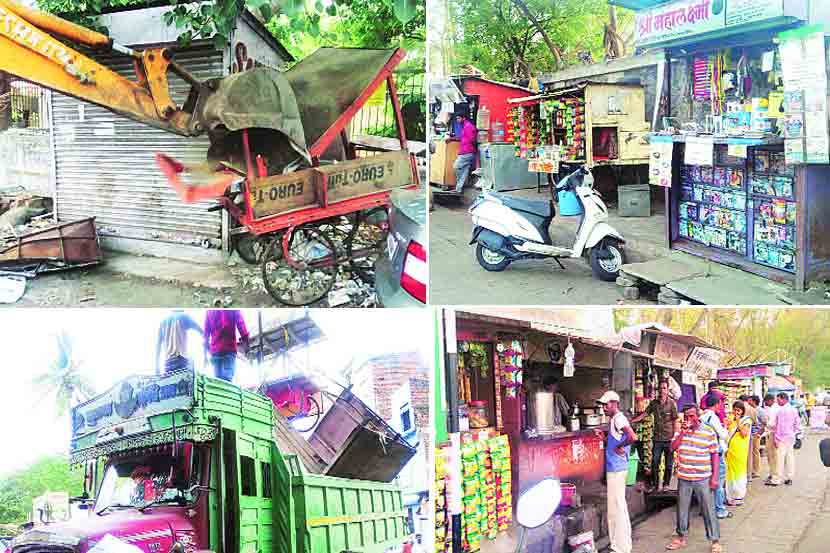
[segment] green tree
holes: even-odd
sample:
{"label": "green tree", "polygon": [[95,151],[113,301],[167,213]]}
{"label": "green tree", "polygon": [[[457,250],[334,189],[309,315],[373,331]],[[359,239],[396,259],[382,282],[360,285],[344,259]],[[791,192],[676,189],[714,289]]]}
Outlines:
{"label": "green tree", "polygon": [[71,496],[79,496],[83,491],[83,471],[79,468],[72,469],[67,460],[61,456],[51,456],[42,458],[29,467],[15,472],[0,479],[0,524],[20,524],[26,522],[32,507],[32,500],[48,491],[52,492],[65,491]]}
{"label": "green tree", "polygon": [[425,53],[426,25],[426,9],[423,1],[417,3],[412,17],[405,21],[399,19],[390,3],[378,0],[368,2],[364,0],[341,0],[322,11],[304,11],[292,15],[282,14],[271,18],[267,25],[272,34],[280,40],[296,58],[302,58],[322,46],[377,48],[402,47],[416,54],[409,57],[422,66]]}
{"label": "green tree", "polygon": [[[471,65],[483,71],[488,77],[500,79],[525,78],[554,70],[587,58],[601,59],[604,51],[605,28],[609,21],[609,14],[606,0],[468,0],[448,0],[451,35],[449,53],[451,71],[465,65]],[[626,11],[618,11],[616,15],[616,26],[625,26],[632,20],[632,14]]]}
{"label": "green tree", "polygon": [[[179,39],[184,45],[195,39],[212,37],[217,47],[221,48],[227,43],[235,20],[241,9],[246,8],[258,15],[265,22],[277,17],[302,20],[306,31],[313,36],[320,33],[319,25],[324,15],[335,16],[340,6],[353,4],[351,0],[283,0],[278,2],[274,0],[217,0],[201,3],[185,3],[174,0],[85,0],[81,2],[74,0],[36,0],[39,8],[58,14],[89,27],[97,27],[95,16],[110,8],[120,8],[132,6],[151,6],[168,4],[175,7],[165,14],[166,23],[175,25],[183,31]],[[364,4],[383,4],[397,21],[404,26],[417,16],[423,0],[375,0]]]}
{"label": "green tree", "polygon": [[56,336],[57,348],[57,355],[47,371],[35,376],[33,380],[34,386],[43,393],[43,398],[51,398],[56,406],[58,417],[66,414],[69,408],[80,402],[88,399],[94,395],[94,390],[90,382],[81,372],[82,363],[75,357],[72,339],[67,333],[62,331]]}

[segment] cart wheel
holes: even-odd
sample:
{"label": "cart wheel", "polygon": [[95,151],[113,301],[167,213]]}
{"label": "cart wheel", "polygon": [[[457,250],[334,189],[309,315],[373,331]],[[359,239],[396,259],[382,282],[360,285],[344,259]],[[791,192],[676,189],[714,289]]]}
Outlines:
{"label": "cart wheel", "polygon": [[301,433],[308,432],[317,426],[321,416],[322,412],[320,405],[314,397],[308,397],[307,400],[309,403],[308,411],[304,415],[300,416],[299,414],[291,418],[290,421],[291,426],[297,431]]}
{"label": "cart wheel", "polygon": [[[268,248],[270,239],[263,236],[257,236],[250,233],[246,233],[238,236],[235,241],[235,248],[240,257],[247,263],[254,265],[261,263],[263,254]],[[281,248],[279,252],[281,256]]]}
{"label": "cart wheel", "polygon": [[[264,286],[271,296],[280,303],[291,306],[302,306],[314,303],[325,297],[332,287],[337,276],[336,251],[331,239],[318,228],[309,226],[296,228],[290,237],[289,248],[290,255],[300,267],[292,267],[282,256],[282,240],[272,240],[262,261],[262,270]],[[319,263],[327,258],[332,262],[324,264]]]}
{"label": "cart wheel", "polygon": [[381,252],[389,231],[389,214],[386,208],[381,206],[357,214],[356,222],[346,246],[347,253],[352,271],[358,275],[363,281],[372,284],[375,279],[374,265]]}

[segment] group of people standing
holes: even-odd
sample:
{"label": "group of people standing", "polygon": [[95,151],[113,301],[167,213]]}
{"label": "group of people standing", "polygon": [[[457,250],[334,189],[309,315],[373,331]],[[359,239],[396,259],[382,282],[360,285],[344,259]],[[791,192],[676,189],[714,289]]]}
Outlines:
{"label": "group of people standing", "polygon": [[[680,410],[670,393],[670,381],[660,380],[657,397],[650,402],[645,412],[632,418],[630,422],[638,422],[650,414],[655,418],[652,466],[653,491],[662,491],[669,487],[675,470],[677,478],[677,501],[676,534],[666,546],[667,550],[676,550],[686,546],[689,529],[691,501],[694,496],[700,506],[707,538],[711,543],[711,553],[720,553],[720,520],[734,516],[727,507],[740,507],[746,500],[749,480],[761,477],[761,440],[765,439],[769,471],[765,484],[769,486],[792,485],[795,474],[794,450],[802,428],[798,410],[791,404],[786,393],[767,394],[762,401],[759,396],[743,395],[729,406],[717,382],[711,382],[699,405],[689,403]],[[618,483],[620,471],[627,470],[628,448],[638,439],[629,422],[619,408],[619,396],[612,391],[600,398],[612,420],[606,447],[606,465],[608,488],[608,522],[612,553],[632,553],[631,531],[625,499],[625,486]]]}
{"label": "group of people standing", "polygon": [[203,328],[182,310],[175,310],[162,321],[159,328],[156,351],[156,374],[160,374],[162,366],[165,373],[190,368],[193,364],[187,345],[188,331],[196,332],[203,340],[204,353],[206,364],[209,356],[216,378],[232,382],[235,374],[237,351],[237,332],[243,349],[247,348],[249,336],[242,314],[239,310],[207,310]]}

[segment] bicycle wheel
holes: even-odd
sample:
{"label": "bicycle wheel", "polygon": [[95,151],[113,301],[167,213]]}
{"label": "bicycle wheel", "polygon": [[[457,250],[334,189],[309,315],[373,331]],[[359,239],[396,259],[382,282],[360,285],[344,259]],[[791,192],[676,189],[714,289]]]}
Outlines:
{"label": "bicycle wheel", "polygon": [[299,432],[303,433],[311,431],[319,422],[322,412],[319,403],[312,397],[308,397],[307,400],[309,404],[308,412],[305,413],[304,416],[290,419],[292,427]]}
{"label": "bicycle wheel", "polygon": [[384,246],[389,230],[389,214],[385,207],[380,206],[357,214],[355,223],[346,246],[346,250],[352,271],[356,274],[366,283],[375,283],[374,266]]}
{"label": "bicycle wheel", "polygon": [[290,237],[288,251],[297,266],[293,266],[283,257],[281,240],[274,240],[268,248],[262,262],[262,274],[265,288],[276,301],[289,306],[302,306],[314,303],[322,299],[331,289],[337,276],[337,252],[330,238],[319,228],[312,226],[305,226],[296,228]]}

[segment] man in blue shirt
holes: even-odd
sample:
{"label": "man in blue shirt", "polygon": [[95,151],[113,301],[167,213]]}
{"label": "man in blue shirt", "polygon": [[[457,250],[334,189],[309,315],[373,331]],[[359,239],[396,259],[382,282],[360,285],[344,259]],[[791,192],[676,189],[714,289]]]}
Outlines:
{"label": "man in blue shirt", "polygon": [[628,461],[630,445],[638,440],[629,422],[619,406],[620,399],[618,394],[613,391],[607,391],[596,401],[604,406],[605,413],[610,417],[610,421],[605,450],[605,462],[607,486],[608,527],[610,544],[610,552],[615,553],[632,553],[631,524],[625,497],[626,481],[628,470]]}
{"label": "man in blue shirt", "polygon": [[715,497],[715,503],[716,515],[718,519],[730,518],[734,515],[726,509],[725,487],[726,471],[725,456],[729,436],[718,415],[719,411],[723,410],[723,400],[716,395],[710,394],[704,400],[706,408],[700,418],[701,424],[708,426],[717,434],[719,445],[719,470],[718,477],[719,483],[717,488],[714,493]]}

